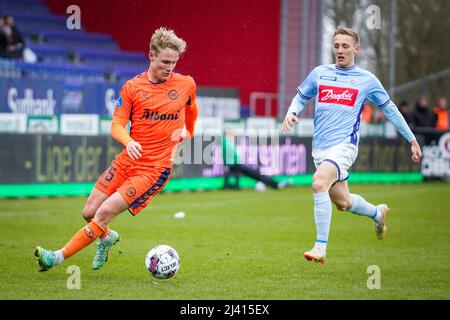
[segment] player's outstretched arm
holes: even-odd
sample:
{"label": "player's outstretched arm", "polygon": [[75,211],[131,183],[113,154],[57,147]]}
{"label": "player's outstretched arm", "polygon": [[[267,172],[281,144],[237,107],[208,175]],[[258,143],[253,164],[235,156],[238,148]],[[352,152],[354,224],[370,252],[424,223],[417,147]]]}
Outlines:
{"label": "player's outstretched arm", "polygon": [[299,122],[299,120],[297,116],[293,113],[289,114],[287,114],[283,122],[282,127],[282,131],[286,132],[290,130],[294,124],[300,123]]}
{"label": "player's outstretched arm", "polygon": [[387,119],[391,122],[399,133],[400,133],[411,143],[412,161],[418,163],[422,156],[422,152],[420,146],[411,130],[403,117],[394,103],[390,102],[388,105],[381,109],[384,114],[385,114]]}

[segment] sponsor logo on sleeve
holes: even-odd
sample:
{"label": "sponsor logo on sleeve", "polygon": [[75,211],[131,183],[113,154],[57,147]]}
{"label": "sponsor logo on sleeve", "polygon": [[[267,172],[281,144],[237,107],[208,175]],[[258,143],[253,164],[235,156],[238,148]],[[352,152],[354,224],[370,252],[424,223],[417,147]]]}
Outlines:
{"label": "sponsor logo on sleeve", "polygon": [[120,96],[117,101],[116,103],[116,107],[119,108],[121,108],[123,103],[123,98]]}

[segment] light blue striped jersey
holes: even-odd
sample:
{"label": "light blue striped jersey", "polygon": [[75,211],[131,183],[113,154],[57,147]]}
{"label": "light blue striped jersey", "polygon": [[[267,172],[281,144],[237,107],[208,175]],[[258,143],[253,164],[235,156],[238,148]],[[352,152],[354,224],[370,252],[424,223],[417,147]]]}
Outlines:
{"label": "light blue striped jersey", "polygon": [[331,147],[345,141],[358,145],[359,135],[358,133],[361,119],[361,113],[365,104],[366,100],[370,100],[382,109],[387,106],[393,103],[377,77],[368,71],[360,68],[355,65],[348,68],[342,68],[334,64],[319,66],[312,70],[305,80],[297,89],[297,93],[300,98],[300,104],[304,106],[310,99],[315,98],[314,128],[312,144],[313,148],[323,149]]}

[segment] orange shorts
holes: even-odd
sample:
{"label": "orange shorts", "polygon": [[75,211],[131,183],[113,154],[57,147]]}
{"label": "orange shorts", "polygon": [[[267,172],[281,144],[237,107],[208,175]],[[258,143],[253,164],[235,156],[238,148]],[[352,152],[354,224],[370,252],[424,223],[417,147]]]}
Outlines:
{"label": "orange shorts", "polygon": [[129,205],[128,211],[133,215],[137,214],[148,205],[153,198],[164,188],[170,178],[171,168],[161,167],[153,167],[137,168],[128,166],[124,167],[119,162],[113,161],[110,167],[105,170],[95,183],[95,187],[102,192],[111,196],[114,192],[118,191],[124,199]]}

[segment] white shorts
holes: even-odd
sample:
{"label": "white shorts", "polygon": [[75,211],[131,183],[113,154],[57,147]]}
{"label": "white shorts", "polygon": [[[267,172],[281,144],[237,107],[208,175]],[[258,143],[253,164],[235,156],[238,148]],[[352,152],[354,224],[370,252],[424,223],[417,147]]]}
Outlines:
{"label": "white shorts", "polygon": [[337,145],[326,149],[313,149],[312,155],[316,169],[325,161],[329,162],[336,166],[337,170],[337,181],[342,181],[347,180],[349,175],[348,172],[349,169],[353,164],[357,157],[358,151],[357,146],[351,143],[347,142],[342,143]]}

